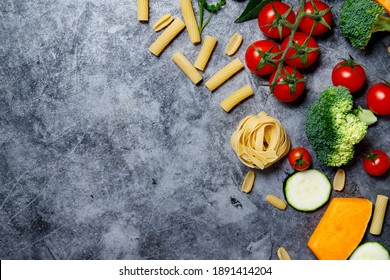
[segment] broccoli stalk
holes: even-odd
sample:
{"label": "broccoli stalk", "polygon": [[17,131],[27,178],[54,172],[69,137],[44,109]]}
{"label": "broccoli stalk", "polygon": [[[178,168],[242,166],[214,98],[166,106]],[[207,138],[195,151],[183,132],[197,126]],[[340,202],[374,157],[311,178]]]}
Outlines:
{"label": "broccoli stalk", "polygon": [[343,36],[349,40],[353,46],[359,49],[364,49],[370,40],[372,33],[383,31],[390,31],[390,17],[380,15],[385,12],[383,7],[377,3],[371,0],[346,0],[340,10],[340,18],[339,25]]}
{"label": "broccoli stalk", "polygon": [[318,160],[323,164],[329,166],[342,166],[352,159],[354,154],[354,146],[363,139],[367,132],[367,124],[354,115],[353,108],[353,101],[352,96],[347,88],[340,86],[335,87],[333,86],[322,92],[318,101],[309,107],[307,114],[306,128],[306,132],[308,139],[316,154]]}

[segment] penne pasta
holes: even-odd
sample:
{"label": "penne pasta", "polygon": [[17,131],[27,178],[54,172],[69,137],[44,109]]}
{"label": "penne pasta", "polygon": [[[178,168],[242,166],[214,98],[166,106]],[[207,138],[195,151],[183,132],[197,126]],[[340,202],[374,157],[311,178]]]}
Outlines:
{"label": "penne pasta", "polygon": [[137,0],[137,4],[138,20],[141,21],[146,21],[146,23],[149,19],[149,1],[147,0]]}
{"label": "penne pasta", "polygon": [[178,34],[184,29],[185,25],[183,21],[179,18],[176,18],[163,32],[153,43],[149,48],[149,51],[153,53],[154,55],[159,56],[161,53]]}
{"label": "penne pasta", "polygon": [[216,89],[224,83],[235,74],[241,70],[242,70],[244,66],[240,59],[236,58],[224,67],[208,80],[205,85],[210,91],[214,91]]}
{"label": "penne pasta", "polygon": [[254,93],[250,85],[246,85],[233,93],[221,102],[220,105],[227,113],[241,102],[250,96],[254,94]]}
{"label": "penne pasta", "polygon": [[236,33],[231,37],[231,38],[229,41],[225,50],[225,53],[230,56],[234,55],[237,51],[241,45],[243,40],[243,38],[240,34]]}
{"label": "penne pasta", "polygon": [[202,81],[202,77],[196,69],[186,57],[179,51],[177,52],[176,52],[172,58],[172,59],[187,76],[195,85]]}
{"label": "penne pasta", "polygon": [[174,19],[172,15],[170,14],[165,14],[154,24],[153,29],[153,30],[157,32],[168,26],[173,20]]}
{"label": "penne pasta", "polygon": [[207,35],[202,46],[199,54],[194,64],[194,65],[198,70],[203,71],[206,67],[208,62],[215,47],[217,43],[217,39],[211,36]]}
{"label": "penne pasta", "polygon": [[195,44],[199,43],[201,40],[197,22],[195,16],[192,5],[192,1],[190,0],[179,0],[179,1],[183,16],[189,36],[192,43]]}

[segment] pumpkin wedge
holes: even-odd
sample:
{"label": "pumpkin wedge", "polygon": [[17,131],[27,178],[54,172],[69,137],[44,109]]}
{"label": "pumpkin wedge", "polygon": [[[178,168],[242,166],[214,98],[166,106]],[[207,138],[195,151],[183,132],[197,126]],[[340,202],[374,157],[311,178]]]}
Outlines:
{"label": "pumpkin wedge", "polygon": [[363,198],[333,198],[309,240],[307,244],[310,249],[319,260],[343,260],[347,259],[360,243],[366,231],[372,212],[372,202]]}

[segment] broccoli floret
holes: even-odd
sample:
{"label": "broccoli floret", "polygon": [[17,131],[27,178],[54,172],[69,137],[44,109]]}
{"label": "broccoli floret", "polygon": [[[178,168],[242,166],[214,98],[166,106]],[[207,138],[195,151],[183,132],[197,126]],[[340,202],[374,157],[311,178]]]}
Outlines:
{"label": "broccoli floret", "polygon": [[353,101],[352,96],[347,88],[340,86],[335,87],[333,86],[322,92],[318,101],[309,107],[307,114],[306,131],[307,136],[316,154],[319,161],[323,164],[329,166],[340,166],[345,164],[354,157],[354,146],[362,140],[366,134],[367,130],[367,124],[363,122],[353,114]]}
{"label": "broccoli floret", "polygon": [[348,39],[354,47],[361,49],[365,48],[369,41],[372,33],[380,31],[390,31],[390,17],[380,15],[385,12],[384,8],[380,5],[372,0],[346,0],[340,10],[340,18],[339,23],[340,29],[344,37]]}

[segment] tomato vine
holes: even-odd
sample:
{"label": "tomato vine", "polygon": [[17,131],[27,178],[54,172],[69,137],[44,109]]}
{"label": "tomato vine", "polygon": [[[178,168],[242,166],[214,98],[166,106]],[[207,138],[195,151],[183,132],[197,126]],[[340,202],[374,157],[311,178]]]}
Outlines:
{"label": "tomato vine", "polygon": [[[306,0],[300,0],[300,7],[298,12],[297,12],[294,24],[288,22],[283,25],[291,29],[291,33],[289,35],[287,44],[285,48],[281,52],[281,57],[277,60],[278,64],[275,73],[272,80],[270,84],[271,89],[271,93],[273,93],[275,87],[278,83],[278,77],[282,75],[282,70],[285,64],[287,58],[288,52],[294,45],[294,36],[298,30],[300,24],[302,20],[306,17],[313,19],[314,21],[310,34],[308,34],[311,38],[314,27],[315,28],[318,23],[322,23],[322,18],[319,18],[319,15],[324,15],[331,10],[331,7],[319,13],[317,9],[315,8],[316,13],[313,14],[305,12],[305,8]],[[311,0],[312,5],[315,7],[315,4]],[[308,49],[308,53],[314,50]],[[329,29],[330,27],[328,24],[327,26]]]}

